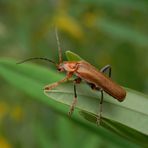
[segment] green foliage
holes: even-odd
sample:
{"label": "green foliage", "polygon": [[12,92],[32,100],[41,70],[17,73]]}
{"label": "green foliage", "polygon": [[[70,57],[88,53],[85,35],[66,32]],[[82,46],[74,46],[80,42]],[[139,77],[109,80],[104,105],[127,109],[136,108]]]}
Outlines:
{"label": "green foliage", "polygon": [[77,61],[82,60],[82,58],[76,54],[70,51],[66,51],[66,56],[69,61]]}
{"label": "green foliage", "polygon": [[[37,0],[33,1],[27,0],[0,0],[0,56],[1,60],[0,67],[0,88],[1,92],[0,99],[0,147],[4,147],[3,144],[7,147],[34,147],[38,148],[43,147],[79,147],[83,148],[112,147],[137,147],[138,145],[127,141],[126,138],[131,141],[145,143],[145,134],[142,139],[142,135],[146,133],[147,129],[145,123],[147,118],[144,118],[144,112],[147,107],[143,106],[147,97],[134,91],[127,89],[128,94],[127,99],[123,103],[119,103],[106,95],[103,110],[103,120],[102,127],[98,127],[94,124],[96,112],[93,109],[88,112],[82,110],[79,115],[78,108],[70,120],[67,116],[69,107],[62,104],[73,98],[65,99],[63,103],[50,99],[44,95],[42,89],[46,84],[55,82],[65,77],[52,70],[52,65],[50,65],[50,70],[30,64],[15,65],[16,61],[11,59],[24,59],[32,57],[46,57],[58,62],[57,46],[54,29],[55,25],[57,26],[62,50],[71,50],[80,55],[90,63],[98,68],[98,69],[108,64],[112,65],[112,79],[121,85],[147,94],[148,86],[148,32],[147,33],[148,23],[147,19],[148,13],[148,0],[126,0],[122,1],[116,0],[81,0],[69,1]],[[75,60],[76,56],[69,51],[66,54],[69,60]],[[68,83],[57,88],[60,89],[67,89],[73,86]],[[100,99],[99,91],[96,95],[93,100]],[[114,117],[111,113],[118,108],[120,113],[116,112]],[[90,89],[83,85],[79,85],[80,89]],[[126,117],[127,112],[131,112],[131,118]],[[106,107],[107,102],[111,109]],[[117,136],[112,133],[117,133],[121,136]],[[105,127],[113,131],[105,130]],[[70,124],[71,120],[76,122]],[[66,58],[63,53],[63,60]],[[76,60],[80,60],[79,55]],[[59,113],[52,112],[51,109]],[[133,115],[134,111],[137,114]],[[138,117],[140,118],[137,124]],[[93,92],[92,96],[96,94]]]}
{"label": "green foliage", "polygon": [[[65,116],[67,117],[68,108],[60,103],[53,101],[55,100],[50,99],[44,95],[42,88],[48,82],[52,82],[53,80],[57,81],[61,76],[55,72],[51,70],[50,71],[42,67],[31,64],[16,65],[16,60],[4,59],[0,61],[1,66],[0,68],[0,72],[4,79],[13,86],[18,89],[26,93],[30,96],[32,96],[37,102],[37,100],[45,104],[50,106],[50,108],[63,115],[67,115]],[[84,122],[77,112],[76,110],[75,113],[71,119],[80,125],[92,131],[105,139],[110,142],[121,146],[125,146],[129,144],[129,143],[115,135],[110,133],[103,129],[86,122],[86,119]],[[52,77],[53,79],[49,78]]]}
{"label": "green foliage", "polygon": [[[102,126],[120,135],[121,136],[141,145],[146,146],[147,144],[147,136],[148,132],[147,125],[147,119],[148,114],[146,108],[148,102],[147,97],[137,92],[133,91],[129,89],[126,89],[128,93],[126,100],[122,103],[117,102],[107,95],[105,95],[105,99],[103,106],[103,117],[101,125]],[[70,105],[73,97],[73,89],[70,83],[63,84],[59,86],[54,90],[51,90],[47,95],[53,99],[48,100],[43,94],[43,90],[41,88],[45,82],[51,82],[50,76],[55,78],[56,81],[62,77],[51,70],[50,72],[43,68],[39,67],[29,64],[20,65],[16,66],[12,60],[1,60],[1,67],[0,71],[2,75],[8,82],[12,84],[16,87],[35,97],[35,99],[41,101],[60,113],[66,115],[67,113],[67,108],[64,108],[64,106],[52,100],[55,100],[64,104]],[[79,100],[77,106],[81,111],[80,115],[77,110],[72,118],[79,124],[84,124],[88,129],[88,126],[91,130],[95,128],[96,132],[105,132],[100,128],[96,126],[95,115],[96,116],[98,109],[99,100],[98,99],[100,96],[99,92],[93,92],[87,85],[81,84],[83,85],[78,85],[78,92]],[[69,59],[75,59],[73,58],[79,59],[78,55],[68,52],[70,54]],[[80,116],[83,116],[87,120],[95,123],[95,125],[91,125],[91,124],[82,120]],[[139,122],[140,119],[143,122]]]}

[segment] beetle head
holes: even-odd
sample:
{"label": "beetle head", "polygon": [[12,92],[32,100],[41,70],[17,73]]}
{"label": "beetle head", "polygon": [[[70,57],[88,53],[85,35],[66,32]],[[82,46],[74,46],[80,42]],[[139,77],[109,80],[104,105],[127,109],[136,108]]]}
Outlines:
{"label": "beetle head", "polygon": [[65,70],[63,64],[64,63],[61,63],[57,65],[57,70],[60,72],[64,72]]}

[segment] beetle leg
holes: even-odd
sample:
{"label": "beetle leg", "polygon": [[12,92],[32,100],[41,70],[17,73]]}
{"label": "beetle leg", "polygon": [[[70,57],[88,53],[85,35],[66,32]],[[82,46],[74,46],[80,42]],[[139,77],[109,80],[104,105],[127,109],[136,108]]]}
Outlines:
{"label": "beetle leg", "polygon": [[74,98],[69,111],[68,113],[70,117],[71,116],[74,110],[75,106],[77,102],[77,97],[76,84],[79,84],[81,82],[81,78],[77,77],[79,78],[77,78],[73,81],[74,87]]}
{"label": "beetle leg", "polygon": [[100,91],[101,88],[100,87],[96,87],[96,85],[92,83],[86,82],[91,88],[92,90],[96,90]]}
{"label": "beetle leg", "polygon": [[56,87],[61,83],[68,81],[68,79],[72,77],[73,73],[67,73],[66,77],[63,79],[50,85],[45,86],[44,89],[45,92],[50,90]]}
{"label": "beetle leg", "polygon": [[102,111],[103,97],[103,89],[100,89],[101,95],[101,97],[99,105],[99,110],[97,118],[97,121],[96,121],[99,126],[101,122]]}
{"label": "beetle leg", "polygon": [[[99,107],[100,105],[99,110],[97,118],[97,121],[96,121],[99,126],[101,122],[102,111],[103,97],[104,99],[103,94],[103,89],[99,88],[96,87],[97,90],[100,90],[101,94],[101,97]],[[107,69],[108,71],[108,76],[111,77],[111,66],[109,65],[104,66],[106,67],[101,68],[100,72],[105,73],[106,73]]]}
{"label": "beetle leg", "polygon": [[106,67],[101,68],[100,72],[104,73],[108,70],[109,71],[108,76],[111,77],[111,66],[109,65],[104,66]]}
{"label": "beetle leg", "polygon": [[74,79],[75,83],[77,84],[81,83],[82,79],[80,77],[76,77],[78,78]]}

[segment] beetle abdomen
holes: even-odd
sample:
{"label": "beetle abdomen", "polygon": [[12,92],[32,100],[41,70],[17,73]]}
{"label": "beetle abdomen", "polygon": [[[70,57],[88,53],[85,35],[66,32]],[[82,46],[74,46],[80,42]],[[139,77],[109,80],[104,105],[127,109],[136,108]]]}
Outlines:
{"label": "beetle abdomen", "polygon": [[78,67],[75,73],[77,76],[85,80],[86,82],[94,84],[95,86],[101,88],[107,93],[119,101],[123,101],[126,95],[126,91],[120,86],[114,82],[109,78],[102,73],[100,72],[94,67],[88,63],[84,61],[80,61],[79,63],[78,61]]}

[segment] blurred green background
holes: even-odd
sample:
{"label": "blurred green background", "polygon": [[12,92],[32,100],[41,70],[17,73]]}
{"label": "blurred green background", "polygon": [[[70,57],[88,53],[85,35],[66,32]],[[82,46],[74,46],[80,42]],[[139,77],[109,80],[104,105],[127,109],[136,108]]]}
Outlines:
{"label": "blurred green background", "polygon": [[[76,53],[89,62],[99,68],[109,64],[112,66],[112,78],[121,85],[140,91],[147,94],[148,92],[148,17],[148,0],[123,0],[74,0],[70,1],[62,0],[35,0],[31,1],[27,0],[0,0],[0,58],[7,57],[20,60],[30,57],[47,57],[57,61],[58,59],[57,45],[55,35],[55,25],[58,27],[60,40],[63,51],[64,60],[66,59],[64,53],[66,50],[70,50]],[[48,107],[43,104],[34,101],[27,95],[6,83],[6,81],[0,77],[0,88],[1,92],[0,99],[0,148],[39,148],[43,147],[64,148],[78,147],[85,148],[92,148],[121,147],[115,143],[109,142],[96,134],[72,122],[67,118],[61,116],[54,112]],[[50,69],[54,67],[43,63],[37,62],[40,64]],[[129,144],[129,147],[134,146]]]}

